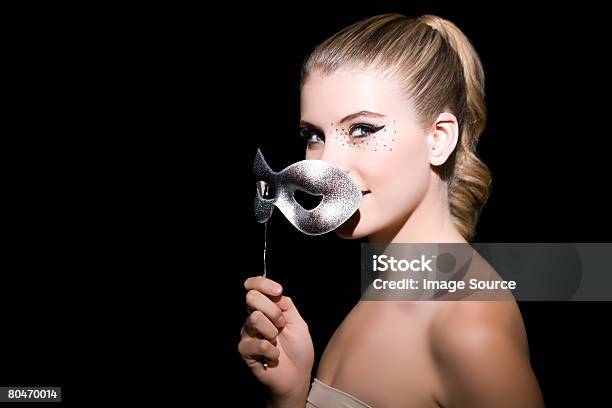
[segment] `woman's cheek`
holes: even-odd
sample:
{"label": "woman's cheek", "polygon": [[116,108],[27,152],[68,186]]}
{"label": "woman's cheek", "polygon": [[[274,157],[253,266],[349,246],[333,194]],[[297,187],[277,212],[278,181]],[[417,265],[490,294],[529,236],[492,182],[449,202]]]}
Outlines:
{"label": "woman's cheek", "polygon": [[426,192],[428,183],[430,170],[425,156],[418,154],[414,150],[411,152],[387,152],[384,156],[379,158],[381,162],[377,172],[377,176],[375,186],[371,186],[372,191],[377,193],[379,203],[386,207],[393,208],[399,207],[404,210],[408,210],[413,209],[408,207],[414,207]]}

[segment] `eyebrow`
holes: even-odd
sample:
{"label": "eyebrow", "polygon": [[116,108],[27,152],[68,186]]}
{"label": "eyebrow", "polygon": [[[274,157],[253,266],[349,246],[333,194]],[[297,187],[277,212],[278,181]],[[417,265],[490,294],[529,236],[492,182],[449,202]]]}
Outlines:
{"label": "eyebrow", "polygon": [[[341,124],[345,122],[362,116],[371,117],[378,117],[376,118],[386,117],[386,116],[379,113],[364,110],[364,111],[357,112],[346,116],[336,124]],[[306,126],[317,127],[306,121],[302,120],[300,122],[300,126]]]}

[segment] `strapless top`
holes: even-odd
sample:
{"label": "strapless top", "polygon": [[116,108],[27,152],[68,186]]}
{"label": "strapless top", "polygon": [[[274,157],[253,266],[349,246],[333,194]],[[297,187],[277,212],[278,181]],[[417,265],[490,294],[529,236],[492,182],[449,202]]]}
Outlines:
{"label": "strapless top", "polygon": [[307,398],[306,408],[373,408],[356,398],[342,391],[327,385],[321,382],[315,378],[313,382]]}

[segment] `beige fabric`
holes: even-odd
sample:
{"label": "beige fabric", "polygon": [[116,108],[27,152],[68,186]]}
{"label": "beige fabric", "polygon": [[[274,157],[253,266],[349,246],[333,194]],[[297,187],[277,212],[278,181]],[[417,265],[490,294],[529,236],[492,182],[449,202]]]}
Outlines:
{"label": "beige fabric", "polygon": [[313,382],[307,399],[306,408],[371,408],[370,406],[342,391],[324,384],[315,378]]}

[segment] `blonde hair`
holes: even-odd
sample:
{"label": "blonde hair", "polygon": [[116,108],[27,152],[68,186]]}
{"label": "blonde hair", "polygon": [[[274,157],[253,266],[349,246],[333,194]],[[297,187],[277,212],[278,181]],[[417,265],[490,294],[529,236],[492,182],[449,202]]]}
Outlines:
{"label": "blonde hair", "polygon": [[479,215],[490,194],[491,178],[489,168],[477,157],[476,145],[486,124],[486,112],[484,88],[484,74],[479,57],[467,37],[451,22],[432,15],[411,18],[396,13],[374,16],[358,22],[340,31],[316,47],[302,66],[301,84],[314,69],[325,75],[344,67],[380,70],[399,79],[403,89],[413,102],[421,124],[425,128],[431,125],[441,112],[451,112],[457,117],[459,125],[459,141],[456,148],[447,161],[437,171],[447,183],[450,211],[455,226],[467,241],[472,240]]}

